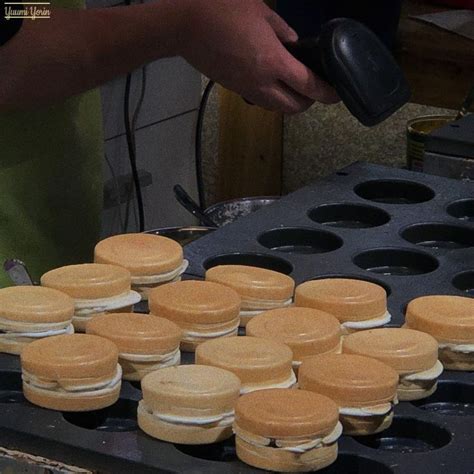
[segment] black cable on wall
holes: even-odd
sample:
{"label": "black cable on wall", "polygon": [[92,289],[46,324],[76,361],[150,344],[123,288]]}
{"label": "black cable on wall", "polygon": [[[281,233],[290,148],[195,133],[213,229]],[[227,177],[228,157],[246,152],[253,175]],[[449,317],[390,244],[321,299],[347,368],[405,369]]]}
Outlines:
{"label": "black cable on wall", "polygon": [[128,73],[126,80],[124,99],[124,118],[127,144],[131,169],[137,199],[139,226],[139,231],[142,232],[145,230],[145,221],[143,197],[138,172],[136,154],[135,129],[135,125],[132,121],[130,115],[130,98],[132,74]]}
{"label": "black cable on wall", "polygon": [[198,195],[199,205],[202,210],[206,208],[203,178],[202,155],[202,134],[205,112],[210,94],[215,84],[216,83],[210,79],[202,95],[199,107],[196,127],[195,146],[195,156],[196,174]]}

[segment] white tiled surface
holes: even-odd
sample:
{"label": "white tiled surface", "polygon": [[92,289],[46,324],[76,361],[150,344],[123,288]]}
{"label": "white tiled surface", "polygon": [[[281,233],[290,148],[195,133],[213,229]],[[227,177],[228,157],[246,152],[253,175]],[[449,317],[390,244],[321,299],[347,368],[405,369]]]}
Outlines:
{"label": "white tiled surface", "polygon": [[[176,203],[172,189],[177,182],[196,197],[194,150],[194,136],[195,122],[201,94],[201,75],[181,58],[164,58],[147,65],[146,92],[136,127],[137,157],[138,168],[150,172],[153,177],[153,184],[143,189],[147,229],[170,226],[194,224],[196,220]],[[131,173],[125,135],[124,118],[124,103],[125,77],[119,77],[101,87],[106,153],[117,177]],[[103,211],[103,236],[122,232],[119,205]],[[131,89],[130,108],[132,115],[141,90],[142,70],[134,71]],[[116,6],[125,3],[118,0],[86,0],[88,8],[107,7]],[[133,198],[131,207],[129,231],[137,230],[135,206],[137,201]],[[111,172],[104,159],[104,178],[107,182],[111,177]],[[126,205],[120,205],[123,223]],[[160,0],[144,0],[147,2]]]}
{"label": "white tiled surface", "polygon": [[[175,184],[179,183],[196,198],[196,191],[194,165],[194,128],[197,115],[195,111],[139,130],[136,134],[137,146],[137,161],[138,167],[150,171],[153,177],[153,185],[143,189],[147,229],[180,225],[196,224],[194,220],[175,200],[172,189]],[[112,164],[117,175],[130,173],[130,167],[125,136],[106,141],[106,152]],[[121,232],[120,221],[118,207],[103,211],[103,237]],[[130,231],[136,230],[134,215],[132,210]],[[109,168],[105,165],[105,180],[110,179],[111,175]],[[123,217],[125,214],[125,204],[121,206]],[[134,199],[131,204],[136,205]]]}
{"label": "white tiled surface", "polygon": [[[181,183],[192,195],[196,195],[194,152],[194,134],[196,111],[199,104],[201,89],[200,74],[190,66],[181,58],[165,58],[147,65],[146,93],[136,127],[137,155],[138,167],[151,173],[153,177],[153,184],[143,189],[147,229],[160,227],[191,224],[195,223],[194,219],[176,203],[172,190],[174,184]],[[101,87],[106,153],[117,177],[131,172],[126,143],[123,111],[124,105],[125,77],[119,77]],[[103,211],[103,236],[121,232],[127,206],[121,204],[122,224],[118,206]],[[141,90],[142,72],[140,69],[133,73],[130,102],[130,110],[132,115]],[[87,8],[116,6],[124,3],[117,0],[87,0]],[[137,202],[133,199],[131,209],[129,231],[137,230],[135,207]],[[107,182],[111,177],[111,171],[104,159],[104,178]]]}
{"label": "white tiled surface", "polygon": [[[200,74],[181,58],[166,58],[149,64],[146,68],[147,79],[145,97],[136,128],[139,128],[183,113],[197,108],[200,100]],[[124,133],[123,107],[124,101],[125,77],[119,77],[101,88],[104,120],[104,129],[106,140]],[[141,91],[142,75],[141,70],[136,70],[133,75],[130,103],[132,113]]]}
{"label": "white tiled surface", "polygon": [[[146,66],[147,82],[145,99],[137,125],[138,128],[172,117],[197,108],[199,104],[200,94],[201,75],[183,59],[178,57],[160,59],[151,63]],[[106,139],[125,133],[123,121],[123,104],[125,85],[125,75],[106,84],[101,88],[104,122],[104,130]],[[131,89],[131,104],[135,104],[140,94],[142,77],[141,69],[134,71]],[[118,0],[86,0],[87,8],[98,8],[123,6],[125,2]],[[161,0],[144,0],[144,4],[157,2]],[[137,4],[139,0],[131,0],[131,4]]]}

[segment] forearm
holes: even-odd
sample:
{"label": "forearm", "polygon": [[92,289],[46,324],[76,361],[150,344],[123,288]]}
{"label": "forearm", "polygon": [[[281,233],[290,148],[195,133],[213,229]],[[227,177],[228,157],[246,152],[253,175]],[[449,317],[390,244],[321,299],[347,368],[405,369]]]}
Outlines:
{"label": "forearm", "polygon": [[0,111],[54,103],[97,86],[117,76],[158,58],[179,55],[204,74],[253,103],[269,109],[293,113],[304,111],[316,100],[326,103],[336,102],[337,97],[333,90],[290,54],[282,44],[298,40],[296,33],[261,0],[161,0],[143,5],[86,10],[53,10],[49,20],[24,20],[21,30],[0,49]]}
{"label": "forearm", "polygon": [[157,3],[101,9],[79,10],[53,9],[50,20],[25,20],[21,29],[15,37],[0,49],[0,62],[2,69],[0,84],[0,111],[31,106],[53,103],[95,87],[119,75],[130,71],[146,63],[162,57],[174,56],[180,53],[179,48],[184,39],[186,28],[183,8],[176,8],[177,2],[184,4],[183,0],[161,0]]}

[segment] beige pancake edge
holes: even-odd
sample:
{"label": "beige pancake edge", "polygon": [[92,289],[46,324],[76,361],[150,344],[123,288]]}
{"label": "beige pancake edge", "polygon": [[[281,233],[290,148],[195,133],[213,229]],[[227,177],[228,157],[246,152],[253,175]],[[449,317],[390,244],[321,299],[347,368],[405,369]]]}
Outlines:
{"label": "beige pancake edge", "polygon": [[383,287],[374,283],[364,280],[345,278],[328,278],[324,279],[306,281],[295,288],[295,306],[308,307],[327,312],[335,316],[341,323],[366,321],[381,318],[387,313],[387,293]]}
{"label": "beige pancake edge", "polygon": [[[221,265],[210,268],[206,271],[205,280],[223,284],[232,288],[239,294],[244,302],[273,301],[284,301],[293,298],[295,285],[294,280],[289,276],[279,272],[258,267],[239,265]],[[244,306],[249,309],[260,309],[258,306],[250,305]]]}
{"label": "beige pancake edge", "polygon": [[276,472],[307,472],[321,469],[333,463],[337,457],[337,442],[343,430],[338,420],[338,407],[333,401],[326,397],[311,392],[278,389],[276,390],[263,390],[242,396],[237,403],[234,426],[237,454],[240,460],[252,466]]}
{"label": "beige pancake edge", "polygon": [[241,300],[238,294],[232,289],[220,284],[198,280],[185,280],[162,285],[150,291],[148,297],[150,313],[170,320],[183,327],[183,325],[196,324],[214,324],[234,321],[239,317]]}
{"label": "beige pancake edge", "polygon": [[71,320],[74,313],[74,302],[72,298],[66,294],[55,289],[38,286],[14,286],[0,289],[0,328],[2,328],[2,319],[11,322],[39,324],[61,322]]}
{"label": "beige pancake edge", "polygon": [[451,295],[429,295],[411,300],[407,306],[404,327],[406,327],[428,333],[437,339],[440,343],[463,344],[474,344],[474,306],[474,298]]}
{"label": "beige pancake edge", "polygon": [[86,329],[87,334],[93,334],[110,340],[117,345],[119,353],[124,353],[142,355],[162,354],[178,348],[183,332],[179,326],[170,320],[156,316],[136,313],[109,313],[91,320],[87,322]]}
{"label": "beige pancake edge", "polygon": [[143,398],[138,407],[138,423],[141,429],[151,436],[165,441],[183,444],[207,444],[229,438],[232,434],[232,425],[234,418],[234,406],[240,391],[240,381],[233,373],[218,368],[196,365],[167,368],[150,374],[142,380]]}
{"label": "beige pancake edge", "polygon": [[23,350],[20,357],[23,383],[23,390],[25,397],[32,403],[48,409],[67,411],[89,411],[104,408],[111,405],[117,401],[119,397],[122,377],[122,371],[118,361],[118,351],[115,345],[106,339],[83,334],[73,334],[64,336],[54,336],[33,342]]}
{"label": "beige pancake edge", "polygon": [[167,237],[149,234],[137,233],[132,233],[112,236],[98,242],[94,250],[94,262],[101,263],[118,265],[128,269],[133,277],[155,276],[178,269],[182,265],[183,259],[183,250],[180,244]]}
{"label": "beige pancake edge", "polygon": [[340,351],[341,341],[341,327],[338,319],[328,313],[309,308],[290,307],[266,311],[254,317],[246,326],[246,335],[268,339],[283,343],[289,346],[293,353],[293,360],[301,362],[304,358],[328,352]]}
{"label": "beige pancake edge", "polygon": [[88,264],[69,265],[57,268],[46,273],[41,278],[41,285],[61,291],[76,300],[89,300],[110,298],[126,294],[131,290],[131,275],[129,271],[122,267],[114,265],[92,263]]}
{"label": "beige pancake edge", "polygon": [[242,383],[241,394],[259,390],[273,388],[290,388],[296,386],[296,378],[292,366],[292,351],[287,345],[266,339],[243,336],[215,339],[202,344],[197,347],[195,355],[196,363],[218,367],[232,372],[239,377]]}

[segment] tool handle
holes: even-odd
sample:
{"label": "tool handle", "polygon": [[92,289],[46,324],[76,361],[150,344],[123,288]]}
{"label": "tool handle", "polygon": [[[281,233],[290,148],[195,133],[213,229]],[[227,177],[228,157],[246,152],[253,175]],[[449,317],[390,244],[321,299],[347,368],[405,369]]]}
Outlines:
{"label": "tool handle", "polygon": [[31,285],[35,285],[25,264],[25,263],[18,259],[13,259],[9,259],[5,261],[3,266],[5,271],[14,285],[20,286]]}
{"label": "tool handle", "polygon": [[364,125],[371,126],[378,124],[391,115],[410,99],[410,88],[402,71],[390,52],[378,37],[364,25],[354,20],[346,18],[336,18],[323,25],[319,37],[303,39],[295,43],[285,45],[288,51],[334,88],[349,111]]}
{"label": "tool handle", "polygon": [[330,84],[332,84],[324,69],[322,61],[322,53],[319,38],[305,38],[293,43],[286,43],[285,46],[288,51],[297,59],[311,70],[322,79]]}
{"label": "tool handle", "polygon": [[183,187],[177,184],[173,189],[176,199],[181,205],[193,215],[197,218],[205,225],[209,227],[217,227],[215,223],[204,212],[199,206],[184,189]]}

